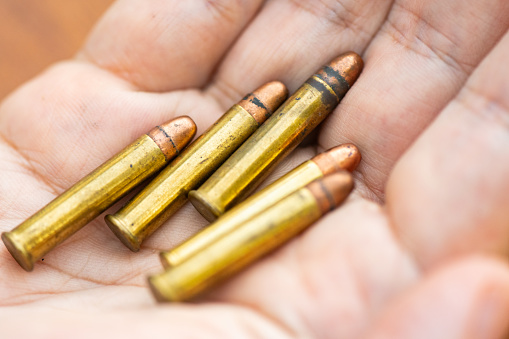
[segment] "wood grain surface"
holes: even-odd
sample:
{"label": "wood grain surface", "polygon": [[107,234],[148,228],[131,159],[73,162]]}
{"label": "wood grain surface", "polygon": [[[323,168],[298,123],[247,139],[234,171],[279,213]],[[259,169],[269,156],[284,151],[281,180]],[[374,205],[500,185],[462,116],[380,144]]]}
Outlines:
{"label": "wood grain surface", "polygon": [[114,0],[0,0],[0,101],[10,92],[23,83],[36,75],[49,65],[59,60],[70,58],[76,53],[83,42],[92,26]]}

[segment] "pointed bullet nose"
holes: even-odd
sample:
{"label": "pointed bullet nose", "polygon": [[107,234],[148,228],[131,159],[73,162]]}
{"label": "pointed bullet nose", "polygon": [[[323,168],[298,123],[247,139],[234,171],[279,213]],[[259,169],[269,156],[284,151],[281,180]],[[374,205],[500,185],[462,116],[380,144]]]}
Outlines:
{"label": "pointed bullet nose", "polygon": [[288,91],[286,87],[282,82],[277,81],[273,81],[265,84],[250,93],[239,102],[239,105],[249,112],[258,123],[261,124],[276,111],[279,106],[285,101],[288,95]]}
{"label": "pointed bullet nose", "polygon": [[348,52],[334,59],[317,72],[316,76],[329,85],[336,95],[339,100],[341,100],[360,75],[363,67],[363,62],[361,57],[357,54],[353,52]]}
{"label": "pointed bullet nose", "polygon": [[193,120],[187,116],[181,116],[166,122],[152,129],[147,135],[152,138],[162,151],[168,161],[178,155],[195,136],[197,128]]}
{"label": "pointed bullet nose", "polygon": [[345,170],[351,172],[356,169],[361,159],[361,155],[358,149],[355,145],[349,143],[347,144],[343,144],[330,149],[314,157],[312,161],[317,164],[324,176],[334,173],[340,170]]}
{"label": "pointed bullet nose", "polygon": [[357,54],[353,52],[348,52],[338,57],[332,61],[329,65],[333,69],[337,71],[346,81],[349,85],[351,87],[355,82],[359,76],[363,68],[364,64],[362,58]]}

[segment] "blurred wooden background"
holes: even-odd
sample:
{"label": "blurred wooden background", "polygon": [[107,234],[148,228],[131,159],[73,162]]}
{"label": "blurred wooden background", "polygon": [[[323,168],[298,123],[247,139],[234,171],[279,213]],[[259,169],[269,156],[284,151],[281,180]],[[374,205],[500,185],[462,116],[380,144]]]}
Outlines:
{"label": "blurred wooden background", "polygon": [[9,93],[21,84],[36,75],[53,62],[72,57],[78,50],[92,26],[114,0],[0,0],[0,101]]}

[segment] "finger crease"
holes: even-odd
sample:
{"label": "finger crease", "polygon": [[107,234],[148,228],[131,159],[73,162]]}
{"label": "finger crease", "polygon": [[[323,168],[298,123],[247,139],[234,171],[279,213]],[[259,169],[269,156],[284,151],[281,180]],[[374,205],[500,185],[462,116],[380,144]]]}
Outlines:
{"label": "finger crease", "polygon": [[218,79],[214,85],[214,90],[207,92],[212,98],[222,109],[226,109],[234,103],[239,101],[240,99],[244,97],[245,93],[242,93],[227,81]]}
{"label": "finger crease", "polygon": [[19,148],[9,139],[0,131],[0,139],[12,150],[17,154],[18,154],[23,161],[19,164],[27,170],[39,181],[48,188],[50,193],[54,194],[55,196],[61,193],[64,189],[63,187],[59,186],[45,178],[37,169],[35,165],[36,162],[27,155]]}
{"label": "finger crease", "polygon": [[[468,76],[476,65],[474,65],[461,61],[450,53],[445,52],[444,50],[439,48],[429,39],[423,38],[423,33],[410,34],[408,29],[400,27],[401,24],[395,21],[393,16],[389,16],[386,23],[386,27],[382,29],[397,43],[419,55],[429,59],[435,57],[441,61],[449,68]],[[393,5],[406,14],[411,16],[413,20],[413,27],[418,27],[421,23],[424,27],[424,31],[430,32],[437,36],[451,46],[451,50],[458,50],[459,48],[456,43],[417,13],[406,8],[400,4]],[[426,54],[425,50],[429,51]],[[439,39],[432,39],[436,41]]]}
{"label": "finger crease", "polygon": [[373,35],[365,30],[362,25],[357,24],[357,20],[361,17],[342,2],[337,0],[332,1],[328,0],[319,0],[318,3],[310,1],[294,0],[289,0],[296,7],[320,19],[324,19],[335,26],[354,32],[357,36],[361,34],[365,37],[372,37]]}
{"label": "finger crease", "polygon": [[459,95],[456,101],[468,111],[473,113],[476,115],[482,115],[483,121],[486,121],[486,117],[490,120],[495,121],[497,125],[502,125],[509,130],[509,105],[498,99],[494,96],[491,96],[484,91],[467,84],[464,88],[464,92]]}

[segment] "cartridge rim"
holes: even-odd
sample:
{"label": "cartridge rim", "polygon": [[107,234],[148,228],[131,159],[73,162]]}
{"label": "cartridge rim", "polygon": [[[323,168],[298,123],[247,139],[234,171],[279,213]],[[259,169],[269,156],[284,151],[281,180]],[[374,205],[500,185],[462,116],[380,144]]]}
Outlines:
{"label": "cartridge rim", "polygon": [[165,251],[163,251],[159,253],[159,258],[161,263],[165,269],[171,268],[173,266],[168,259],[169,253]]}
{"label": "cartridge rim", "polygon": [[123,220],[114,215],[107,215],[105,218],[106,223],[110,229],[121,241],[124,245],[134,252],[138,252],[140,248],[140,242],[136,236],[130,231],[128,227],[125,226]]}
{"label": "cartridge rim", "polygon": [[161,302],[167,302],[169,301],[176,302],[180,301],[178,294],[172,293],[170,285],[166,283],[165,278],[165,274],[167,271],[165,273],[150,276],[147,279],[148,284],[151,291],[156,301]]}
{"label": "cartridge rim", "polygon": [[157,302],[167,302],[167,300],[161,292],[159,288],[155,286],[154,277],[151,276],[147,278],[148,285],[153,295]]}
{"label": "cartridge rim", "polygon": [[215,221],[218,217],[224,213],[224,211],[221,211],[218,207],[211,204],[209,199],[203,195],[203,193],[197,190],[191,190],[188,196],[189,200],[196,209],[207,221],[211,222]]}
{"label": "cartridge rim", "polygon": [[11,233],[7,232],[3,232],[1,237],[6,247],[12,256],[23,269],[27,271],[32,271],[34,266],[32,261],[32,257],[30,254],[20,243],[16,242]]}

